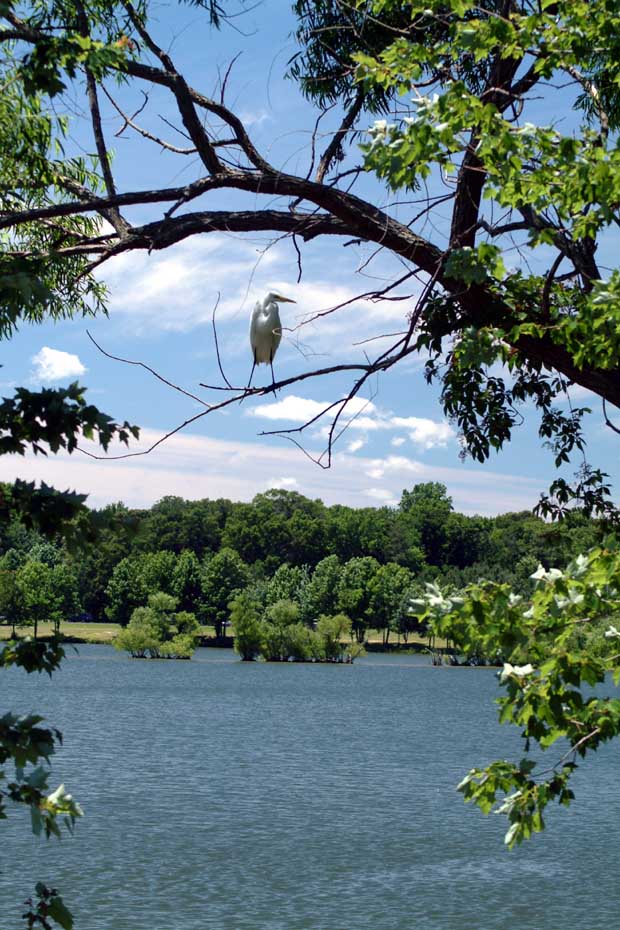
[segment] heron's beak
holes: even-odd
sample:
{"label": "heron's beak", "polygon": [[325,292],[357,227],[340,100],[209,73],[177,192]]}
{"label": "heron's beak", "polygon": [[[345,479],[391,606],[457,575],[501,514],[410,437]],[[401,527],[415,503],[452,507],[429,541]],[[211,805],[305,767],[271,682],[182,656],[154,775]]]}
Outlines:
{"label": "heron's beak", "polygon": [[296,303],[296,301],[292,299],[279,295],[275,295],[275,299],[279,302]]}

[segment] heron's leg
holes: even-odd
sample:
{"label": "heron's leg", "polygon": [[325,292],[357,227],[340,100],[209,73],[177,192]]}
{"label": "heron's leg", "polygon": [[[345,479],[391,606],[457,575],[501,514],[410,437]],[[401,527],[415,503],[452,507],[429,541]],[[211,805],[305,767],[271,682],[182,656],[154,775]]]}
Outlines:
{"label": "heron's leg", "polygon": [[275,377],[273,367],[273,353],[271,353],[270,358],[270,364],[272,379],[272,389],[274,393],[274,396],[277,392],[276,393],[275,382]]}
{"label": "heron's leg", "polygon": [[[254,352],[254,359],[251,371],[249,380],[247,386],[245,390],[246,394],[250,390],[252,379],[256,365],[256,357]],[[240,403],[242,403],[245,396],[245,395],[240,399]]]}

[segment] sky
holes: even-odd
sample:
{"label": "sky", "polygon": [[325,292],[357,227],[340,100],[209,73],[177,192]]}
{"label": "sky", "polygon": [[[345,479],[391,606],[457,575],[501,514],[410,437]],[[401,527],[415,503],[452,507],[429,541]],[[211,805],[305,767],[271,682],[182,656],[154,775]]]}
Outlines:
{"label": "sky", "polygon": [[[276,289],[297,302],[281,306],[284,336],[274,365],[278,379],[316,368],[358,360],[388,344],[377,337],[400,331],[419,291],[417,283],[399,292],[403,300],[378,303],[358,298],[340,312],[307,323],[315,315],[402,275],[403,268],[391,257],[370,247],[333,238],[303,246],[302,281],[298,282],[297,256],[289,239],[273,242],[269,236],[213,233],[192,237],[164,252],[129,252],[105,264],[98,274],[109,290],[109,316],[24,327],[4,348],[0,393],[9,397],[14,386],[61,386],[77,379],[88,387],[87,398],[111,416],[140,425],[143,435],[130,451],[139,452],[225,394],[199,387],[201,383],[223,386],[214,350],[213,309],[223,370],[233,384],[246,385],[252,361],[248,337],[249,314],[256,300]],[[283,437],[263,433],[298,427],[348,390],[350,383],[342,376],[304,381],[277,395],[244,401],[198,419],[148,454],[100,462],[81,454],[0,458],[0,481],[21,477],[87,493],[93,507],[120,500],[131,506],[148,507],[165,495],[246,500],[272,487],[286,488],[326,502],[357,506],[397,505],[402,490],[422,481],[443,481],[460,512],[488,514],[531,508],[556,475],[549,450],[542,449],[535,416],[525,408],[525,422],[506,449],[482,465],[461,459],[457,430],[443,416],[436,388],[425,383],[422,359],[408,361],[373,381],[348,409],[350,424],[336,442],[331,469],[313,463],[324,449],[328,417],[296,437],[303,449]],[[316,115],[284,72],[294,50],[294,21],[287,0],[266,0],[218,32],[210,29],[203,12],[170,4],[154,4],[153,32],[194,86],[212,95],[231,60],[238,55],[227,82],[227,102],[243,119],[259,146],[278,167],[305,175],[309,168],[311,131]],[[113,137],[123,122],[103,100],[104,130],[113,149],[118,190],[178,185],[200,176],[195,158],[162,153],[156,145],[129,136]],[[575,387],[571,402],[593,406],[587,429],[589,462],[618,478],[618,439],[604,424],[600,402]],[[154,89],[141,119],[153,131],[180,145],[187,143],[164,122],[175,115],[163,89]],[[208,199],[211,208],[280,206],[272,199],[225,192]],[[78,152],[88,143],[80,117],[84,101],[77,95],[66,103],[71,125],[69,142]],[[156,380],[147,370],[109,359],[90,341],[87,330],[105,352],[145,364],[198,398],[193,399]],[[381,206],[393,198],[371,178],[364,178],[361,190]],[[143,102],[138,93],[110,88],[132,112]],[[126,212],[137,223],[158,217],[151,207]],[[339,120],[335,111],[320,126],[326,136]],[[270,383],[268,368],[260,366],[253,383]],[[618,242],[609,241],[603,251],[613,259]],[[536,104],[544,121],[544,102]]]}

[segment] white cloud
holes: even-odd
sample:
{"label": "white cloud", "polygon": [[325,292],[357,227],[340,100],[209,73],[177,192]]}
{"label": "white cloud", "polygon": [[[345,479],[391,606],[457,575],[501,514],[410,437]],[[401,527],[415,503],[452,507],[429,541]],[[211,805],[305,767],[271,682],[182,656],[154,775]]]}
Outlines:
{"label": "white cloud", "polygon": [[383,478],[386,472],[391,473],[399,472],[405,474],[421,475],[428,469],[421,463],[416,461],[402,456],[396,456],[392,455],[382,459],[369,460],[370,466],[366,472],[367,476],[377,480]]}
{"label": "white cloud", "polygon": [[268,111],[263,108],[260,108],[255,111],[240,111],[238,115],[240,120],[246,127],[253,126],[259,126],[266,121],[270,121],[272,119],[272,115]]}
{"label": "white cloud", "polygon": [[399,447],[403,445],[406,441],[405,437],[393,437],[391,440],[391,446],[395,447]]}
{"label": "white cloud", "polygon": [[[285,420],[304,423],[319,415],[329,407],[330,402],[322,402],[289,394],[282,400],[248,408],[245,414],[273,420]],[[374,413],[376,409],[372,402],[355,397],[347,404],[343,416],[352,417],[362,410]],[[366,418],[359,417],[351,422],[351,426]],[[335,413],[338,408],[332,408],[331,413]]]}
{"label": "white cloud", "polygon": [[30,359],[34,367],[32,374],[33,379],[40,382],[57,381],[65,378],[78,376],[84,374],[87,370],[77,355],[45,346]]}
{"label": "white cloud", "polygon": [[410,430],[409,436],[413,443],[427,449],[438,447],[444,447],[457,436],[452,427],[444,421],[438,422],[426,418],[410,417],[392,417],[390,423],[395,427]]}
{"label": "white cloud", "polygon": [[347,446],[347,452],[354,453],[360,450],[366,443],[366,439],[357,439],[350,442]]}
{"label": "white cloud", "polygon": [[286,489],[290,489],[295,488],[299,486],[297,479],[293,477],[281,477],[272,480],[269,485],[272,488]]}
{"label": "white cloud", "polygon": [[392,491],[382,488],[373,487],[365,490],[366,495],[380,502],[381,504],[393,506],[398,502]]}

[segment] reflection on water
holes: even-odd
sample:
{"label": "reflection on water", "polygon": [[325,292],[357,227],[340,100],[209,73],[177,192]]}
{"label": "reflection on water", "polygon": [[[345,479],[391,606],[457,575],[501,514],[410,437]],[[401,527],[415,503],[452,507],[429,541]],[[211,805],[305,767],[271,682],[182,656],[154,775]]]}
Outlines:
{"label": "reflection on water", "polygon": [[3,704],[14,711],[41,711],[65,732],[65,744],[56,761],[53,785],[63,780],[87,812],[74,837],[46,844],[28,836],[24,816],[13,815],[0,829],[0,909],[2,930],[19,926],[19,903],[32,892],[31,875],[58,886],[76,914],[76,930],[519,930],[559,930],[567,926],[601,930],[617,927],[620,904],[620,764],[615,746],[606,747],[576,778],[578,802],[572,811],[552,812],[545,835],[510,853],[503,849],[504,818],[487,818],[465,805],[453,788],[467,769],[497,757],[520,757],[519,734],[496,724],[496,677],[489,669],[433,669],[422,656],[373,655],[350,666],[246,664],[227,651],[201,650],[192,662],[132,662],[107,647],[83,646],[50,682],[14,671],[2,673]]}

